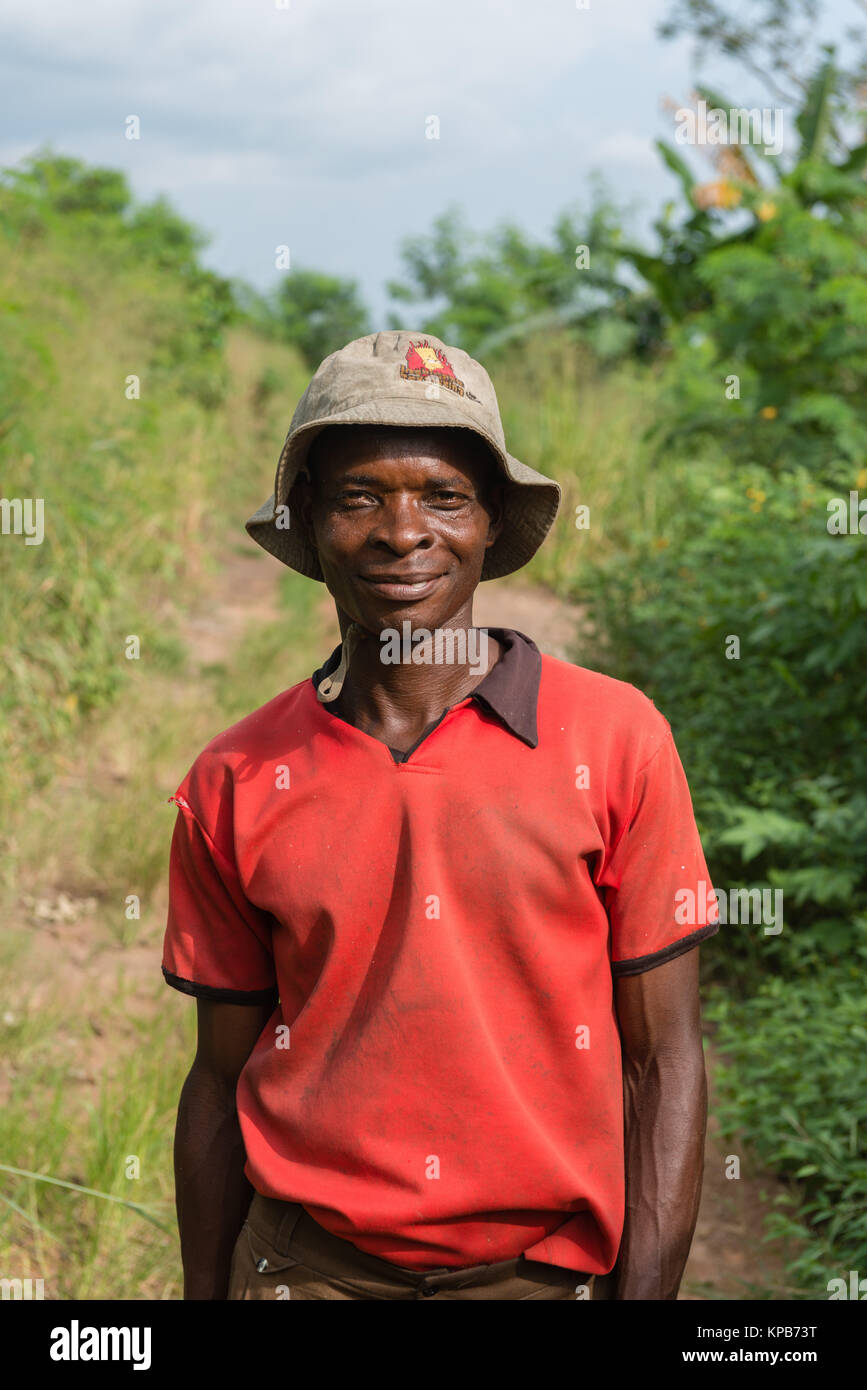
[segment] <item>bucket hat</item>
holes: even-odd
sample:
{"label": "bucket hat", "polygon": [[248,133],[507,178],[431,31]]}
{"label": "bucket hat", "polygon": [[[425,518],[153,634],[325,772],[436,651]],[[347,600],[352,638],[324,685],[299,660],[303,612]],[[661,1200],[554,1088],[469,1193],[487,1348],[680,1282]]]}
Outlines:
{"label": "bucket hat", "polygon": [[293,504],[292,491],[314,438],[329,426],[373,425],[401,427],[456,427],[471,430],[485,441],[501,469],[504,491],[504,512],[501,532],[486,554],[480,579],[495,579],[523,567],[538,549],[555,519],[561,496],[559,484],[508,454],[495,390],[486,370],[464,351],[446,345],[430,334],[401,329],[370,334],[355,340],[325,358],[315,372],[296,409],[278,461],[273,494],[246,522],[247,533],[260,545],[292,569],[315,580],[325,582],[316,551]]}

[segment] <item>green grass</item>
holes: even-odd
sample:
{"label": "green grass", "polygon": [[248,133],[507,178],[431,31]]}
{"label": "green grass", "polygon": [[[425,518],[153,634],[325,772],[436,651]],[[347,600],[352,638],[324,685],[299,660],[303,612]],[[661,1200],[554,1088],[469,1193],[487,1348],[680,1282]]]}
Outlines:
{"label": "green grass", "polygon": [[[201,311],[185,280],[112,246],[91,250],[85,243],[56,233],[5,245],[0,267],[0,457],[3,497],[43,499],[45,534],[42,545],[25,545],[23,536],[0,537],[0,624],[4,645],[4,677],[0,692],[0,898],[13,901],[19,892],[17,839],[25,802],[62,772],[64,752],[86,731],[88,719],[127,699],[144,666],[171,674],[184,660],[177,636],[177,614],[201,596],[221,550],[270,489],[276,458],[306,374],[293,350],[261,341],[243,328],[229,331],[223,351],[204,352],[191,329]],[[140,638],[141,661],[129,661],[125,654],[129,635]],[[140,399],[127,399],[126,381],[139,377]],[[207,391],[202,384],[205,369],[213,378]]]}
{"label": "green grass", "polygon": [[[241,639],[202,668],[193,661],[183,634],[189,614],[207,604],[223,562],[246,546],[242,524],[270,489],[276,456],[307,376],[293,352],[237,328],[227,335],[224,360],[201,363],[187,340],[185,289],[176,279],[121,258],[107,266],[84,249],[48,239],[12,251],[0,272],[0,412],[4,496],[44,497],[47,538],[39,548],[5,536],[0,547],[0,615],[6,650],[0,702],[0,903],[8,927],[0,941],[0,1163],[72,1186],[0,1171],[0,1267],[6,1277],[44,1277],[48,1298],[177,1298],[180,1272],[173,1214],[172,1137],[178,1093],[194,1052],[194,1007],[161,984],[159,958],[173,808],[166,803],[196,755],[215,734],[308,674],[327,655],[316,607],[325,589],[287,571],[279,584],[279,618],[249,622]],[[551,337],[492,364],[511,452],[561,482],[564,502],[550,538],[522,576],[581,599],[593,568],[614,554],[637,555],[669,544],[691,459],[654,459],[647,437],[662,399],[654,372],[626,365],[602,374],[582,351]],[[759,1148],[773,1160],[778,1131],[737,1099],[743,1076],[762,1071],[761,1048],[739,1057],[731,1047],[725,1097],[727,1126],[734,1132],[750,1119]],[[24,899],[52,902],[61,891],[80,907],[81,919],[40,926]],[[796,1275],[813,1278],[827,1252],[815,1241]],[[777,1213],[777,1227],[795,1240],[802,1228],[796,1213]],[[131,372],[142,378],[142,399],[127,401],[122,385]],[[141,638],[141,660],[126,661],[123,646],[130,633]],[[123,906],[131,893],[141,899],[141,918],[129,920]],[[590,505],[590,529],[575,528],[575,507]],[[142,1176],[125,1175],[133,1156]],[[768,1296],[746,1284],[745,1298]]]}
{"label": "green grass", "polygon": [[[86,952],[72,992],[62,983],[48,1002],[39,988],[47,954],[60,946],[54,937],[29,929],[19,914],[16,930],[4,939],[0,1015],[5,1091],[0,1133],[0,1162],[146,1206],[167,1230],[117,1202],[0,1171],[0,1266],[11,1277],[44,1277],[47,1297],[96,1299],[180,1297],[180,1270],[173,1210],[172,1139],[178,1095],[194,1051],[194,1005],[163,985],[159,973],[164,877],[175,811],[165,801],[200,748],[221,729],[306,675],[324,655],[313,608],[319,595],[308,582],[287,572],[281,584],[280,619],[257,624],[209,677],[173,684],[174,703],[158,699],[166,675],[152,672],[124,705],[122,716],[136,742],[136,775],[113,790],[109,800],[79,795],[76,821],[69,826],[57,860],[81,888],[99,889],[97,912],[87,931]],[[93,738],[91,757],[109,748],[117,757],[119,732],[110,719]],[[142,893],[142,919],[127,922],[122,909],[127,892]],[[141,1177],[131,1180],[126,1174],[129,1158],[139,1159]],[[143,976],[141,958],[131,959],[131,947],[145,953]]]}
{"label": "green grass", "polygon": [[[188,330],[193,311],[183,279],[120,253],[96,254],[83,243],[48,233],[7,249],[0,272],[0,454],[4,496],[45,498],[45,541],[30,548],[13,535],[0,542],[0,606],[5,666],[0,698],[0,966],[0,1164],[41,1175],[53,1183],[0,1170],[0,1267],[5,1277],[44,1277],[47,1298],[177,1298],[180,1274],[173,1208],[172,1137],[179,1090],[194,1053],[194,1006],[164,986],[159,971],[169,844],[176,811],[167,801],[203,745],[235,720],[308,674],[326,653],[313,614],[322,589],[287,572],[281,583],[280,620],[251,621],[239,646],[229,642],[213,669],[200,669],[184,641],[188,614],[206,609],[228,554],[256,551],[242,524],[271,488],[277,455],[306,374],[294,352],[236,327],[228,333],[223,352],[204,356]],[[37,916],[36,907],[53,909],[63,895],[71,910],[54,922]],[[132,372],[141,377],[141,400],[126,400],[123,383]],[[141,659],[128,662],[123,649],[130,633],[141,638]],[[127,919],[124,904],[131,893],[140,898],[141,918]],[[139,1179],[125,1175],[133,1155],[141,1166]],[[159,1225],[124,1202],[143,1206]]]}
{"label": "green grass", "polygon": [[[639,536],[664,537],[670,508],[677,505],[681,465],[674,460],[665,471],[651,467],[645,434],[654,421],[659,391],[653,371],[626,364],[609,373],[600,372],[587,353],[559,338],[546,338],[530,344],[526,353],[506,357],[491,366],[510,452],[528,465],[560,482],[563,494],[557,519],[546,541],[522,575],[565,593],[581,597],[583,575],[613,551],[629,551]],[[589,526],[576,528],[576,506],[589,505]]]}
{"label": "green grass", "polygon": [[[95,1196],[1,1171],[0,1260],[9,1277],[44,1277],[47,1299],[178,1298],[180,1290],[177,1239],[174,1226],[171,1142],[178,1095],[194,1049],[194,1011],[156,1001],[151,1017],[131,1025],[125,1015],[125,1036],[119,1036],[117,1064],[92,1085],[80,1082],[72,1062],[20,1058],[3,1119],[3,1153],[15,1152],[17,1166],[106,1194]],[[146,1207],[161,1225],[115,1201],[111,1197]],[[110,1009],[102,1023],[110,1031],[119,1020]],[[49,1030],[52,1019],[43,1016],[30,1022]],[[132,1178],[132,1159],[137,1163],[140,1177]]]}

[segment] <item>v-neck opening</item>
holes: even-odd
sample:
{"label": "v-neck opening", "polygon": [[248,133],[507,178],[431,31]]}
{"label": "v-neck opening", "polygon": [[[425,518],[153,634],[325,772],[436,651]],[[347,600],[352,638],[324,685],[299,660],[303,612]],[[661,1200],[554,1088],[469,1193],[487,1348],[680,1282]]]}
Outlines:
{"label": "v-neck opening", "polygon": [[[537,710],[542,666],[541,656],[534,642],[525,634],[509,628],[492,627],[487,629],[499,642],[502,650],[497,660],[466,698],[474,700],[480,712],[492,714],[521,742],[534,749],[538,746]],[[420,746],[436,729],[445,717],[446,710],[404,754],[382,740],[374,739],[382,744],[393,764],[401,765],[414,756]],[[311,687],[315,693],[323,677],[333,673],[339,666],[341,650],[339,645],[311,676]],[[332,710],[330,715],[353,728],[358,727]]]}
{"label": "v-neck opening", "polygon": [[436,720],[427,727],[416,741],[405,751],[398,750],[390,745],[385,745],[389,750],[396,764],[403,764],[442,722],[453,707],[446,707]]}
{"label": "v-neck opening", "polygon": [[370,734],[317,698],[318,686],[324,676],[331,674],[339,667],[341,647],[337,647],[311,677],[310,688],[314,702],[326,717],[337,720],[363,738],[381,745],[393,767],[417,766],[424,771],[424,762],[416,760],[425,743],[445,721],[451,710],[462,708],[473,700],[480,718],[492,715],[516,738],[531,749],[538,747],[537,708],[542,670],[542,658],[533,640],[514,629],[493,627],[487,630],[498,640],[501,650],[498,659],[463,700],[445,710],[405,752]]}
{"label": "v-neck opening", "polygon": [[354,734],[382,748],[394,766],[403,766],[443,723],[448,715],[472,701],[473,697],[472,692],[454,705],[444,709],[439,718],[430,725],[407,751],[402,753],[375,736],[360,728],[335,710],[330,710],[317,700],[314,691],[313,696],[317,709],[328,719],[336,719]]}

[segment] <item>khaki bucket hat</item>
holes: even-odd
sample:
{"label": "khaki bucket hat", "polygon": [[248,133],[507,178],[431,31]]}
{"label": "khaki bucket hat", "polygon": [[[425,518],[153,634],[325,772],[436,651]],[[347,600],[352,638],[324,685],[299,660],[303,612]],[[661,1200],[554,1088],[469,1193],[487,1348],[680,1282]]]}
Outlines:
{"label": "khaki bucket hat", "polygon": [[487,444],[502,469],[505,492],[503,525],[499,536],[487,552],[481,580],[501,577],[524,566],[539,548],[555,519],[561,495],[559,485],[508,454],[495,390],[486,370],[466,353],[428,334],[403,329],[371,334],[353,341],[322,361],[296,408],[278,463],[273,494],[246,523],[247,532],[260,545],[298,573],[325,582],[314,547],[292,502],[292,491],[313,440],[326,426],[373,425],[401,427],[458,427],[476,432]]}

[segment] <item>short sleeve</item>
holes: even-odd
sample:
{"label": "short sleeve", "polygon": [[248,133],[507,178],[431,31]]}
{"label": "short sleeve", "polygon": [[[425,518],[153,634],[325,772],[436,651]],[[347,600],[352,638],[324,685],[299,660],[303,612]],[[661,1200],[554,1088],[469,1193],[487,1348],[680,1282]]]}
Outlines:
{"label": "short sleeve", "polygon": [[170,851],[168,920],[164,940],[162,970],[167,983],[184,993],[218,1002],[249,1004],[277,1003],[278,994],[271,944],[272,919],[245,897],[235,865],[218,849],[182,796],[170,798],[179,806]]}
{"label": "short sleeve", "polygon": [[685,774],[670,730],[653,755],[636,775],[631,812],[597,883],[609,915],[612,970],[614,977],[641,973],[677,957],[719,931],[719,910],[703,853]]}

